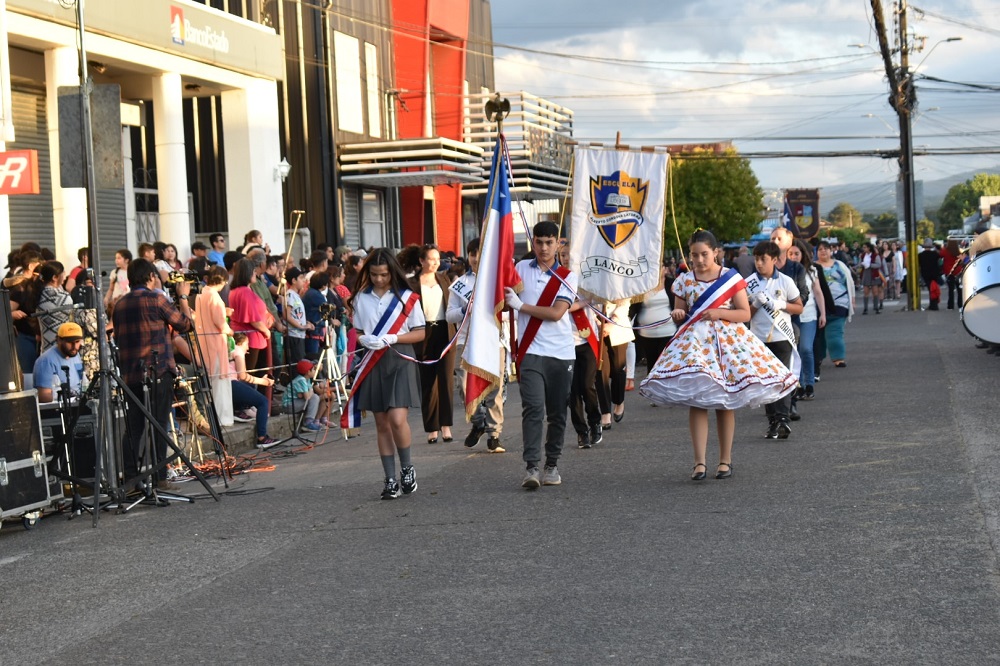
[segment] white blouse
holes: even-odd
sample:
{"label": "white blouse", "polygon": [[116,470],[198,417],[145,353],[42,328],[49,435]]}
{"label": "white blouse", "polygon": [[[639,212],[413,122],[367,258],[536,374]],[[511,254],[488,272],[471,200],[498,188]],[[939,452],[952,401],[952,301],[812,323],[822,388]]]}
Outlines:
{"label": "white blouse", "polygon": [[[375,328],[385,312],[396,299],[392,291],[388,290],[380,297],[370,288],[357,294],[354,303],[354,309],[353,324],[360,334],[373,334]],[[418,307],[414,307],[400,329],[395,334],[401,335],[418,328],[422,328],[426,325],[423,311]]]}

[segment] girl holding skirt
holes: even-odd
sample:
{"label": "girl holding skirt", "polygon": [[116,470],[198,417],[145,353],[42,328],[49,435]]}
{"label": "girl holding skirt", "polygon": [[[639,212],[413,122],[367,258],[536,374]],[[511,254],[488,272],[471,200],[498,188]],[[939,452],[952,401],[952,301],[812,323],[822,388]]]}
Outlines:
{"label": "girl holding skirt", "polygon": [[697,482],[707,477],[706,457],[708,434],[708,410],[715,408],[719,442],[719,461],[715,478],[726,479],[732,477],[732,447],[735,429],[735,410],[744,407],[756,407],[772,402],[794,390],[798,379],[742,324],[749,321],[751,314],[744,281],[737,271],[721,267],[715,260],[716,239],[709,231],[698,230],[689,239],[689,258],[691,270],[677,277],[670,288],[676,297],[671,316],[678,326],[678,330],[640,387],[640,393],[655,404],[688,406],[694,462],[691,478]]}

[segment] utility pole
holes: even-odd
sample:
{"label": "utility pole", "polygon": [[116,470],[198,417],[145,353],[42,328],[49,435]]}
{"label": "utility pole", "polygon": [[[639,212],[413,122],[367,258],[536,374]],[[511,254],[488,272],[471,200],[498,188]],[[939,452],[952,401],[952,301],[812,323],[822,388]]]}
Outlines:
{"label": "utility pole", "polygon": [[906,232],[908,309],[912,311],[920,311],[920,292],[918,266],[916,204],[915,206],[912,130],[912,117],[916,104],[916,96],[909,64],[909,41],[907,21],[908,0],[898,0],[898,15],[900,54],[900,65],[893,97],[895,101],[893,105],[898,115],[900,131],[900,178],[903,190],[903,212]]}
{"label": "utility pole", "polygon": [[907,20],[908,0],[897,0],[898,30],[900,54],[900,63],[898,68],[892,63],[892,53],[888,40],[881,0],[870,0],[877,36],[890,90],[889,103],[897,113],[900,131],[899,179],[903,190],[903,218],[905,231],[908,302],[908,310],[920,311],[920,299],[916,231],[912,137],[912,115],[916,105],[916,97],[909,65],[909,42]]}

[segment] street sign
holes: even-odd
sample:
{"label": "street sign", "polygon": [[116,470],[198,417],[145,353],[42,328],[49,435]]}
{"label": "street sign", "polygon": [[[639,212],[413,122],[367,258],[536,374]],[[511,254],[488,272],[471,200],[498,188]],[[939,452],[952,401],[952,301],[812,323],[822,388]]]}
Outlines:
{"label": "street sign", "polygon": [[0,195],[40,194],[38,158],[37,150],[17,150],[0,152]]}

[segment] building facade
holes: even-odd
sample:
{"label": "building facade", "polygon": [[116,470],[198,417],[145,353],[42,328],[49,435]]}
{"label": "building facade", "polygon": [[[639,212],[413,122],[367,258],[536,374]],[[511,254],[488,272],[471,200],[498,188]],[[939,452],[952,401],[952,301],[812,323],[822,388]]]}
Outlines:
{"label": "building facade", "polygon": [[[110,161],[119,160],[120,186],[99,187],[97,214],[101,238],[98,258],[103,266],[112,266],[114,251],[152,238],[174,243],[185,257],[197,233],[221,228],[235,238],[252,229],[260,229],[274,247],[283,248],[284,216],[281,181],[275,169],[282,159],[279,127],[278,84],[285,76],[281,39],[272,28],[187,0],[144,0],[141,14],[130,0],[87,0],[83,17],[87,72],[98,89],[120,91],[119,137],[95,133],[95,142],[112,148],[101,154]],[[76,265],[76,249],[89,245],[86,190],[73,181],[66,186],[59,162],[61,144],[79,132],[60,111],[59,98],[80,85],[77,12],[75,6],[47,0],[0,0],[0,53],[3,57],[1,83],[11,102],[4,105],[4,150],[27,148],[39,151],[41,194],[0,198],[0,250],[5,252],[30,240],[52,248],[67,267]]]}

